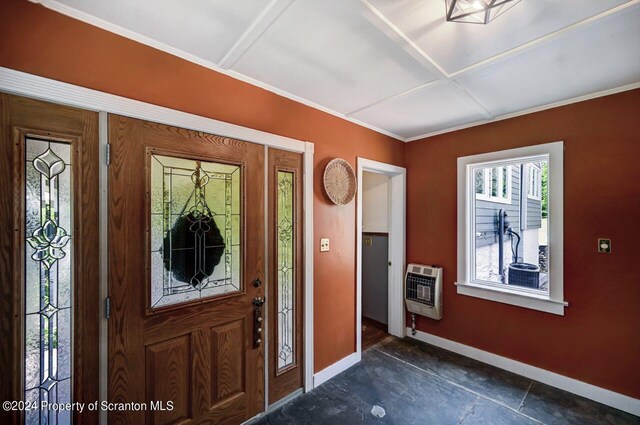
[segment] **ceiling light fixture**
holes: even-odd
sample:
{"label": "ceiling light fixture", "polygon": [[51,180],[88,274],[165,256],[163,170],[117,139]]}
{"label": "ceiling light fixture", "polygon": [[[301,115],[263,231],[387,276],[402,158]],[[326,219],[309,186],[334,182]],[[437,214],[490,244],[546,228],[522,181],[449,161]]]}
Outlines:
{"label": "ceiling light fixture", "polygon": [[504,13],[521,0],[446,0],[446,20],[452,22],[487,24],[488,23]]}

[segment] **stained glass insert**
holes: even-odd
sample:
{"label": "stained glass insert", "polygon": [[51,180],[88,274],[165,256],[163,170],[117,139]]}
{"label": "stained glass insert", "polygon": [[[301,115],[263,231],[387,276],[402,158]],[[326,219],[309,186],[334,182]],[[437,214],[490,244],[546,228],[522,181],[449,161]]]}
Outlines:
{"label": "stained glass insert", "polygon": [[295,251],[294,224],[294,174],[290,172],[278,171],[277,198],[277,299],[277,333],[278,371],[294,364],[295,354],[294,338],[295,326],[295,263],[294,259]]}
{"label": "stained glass insert", "polygon": [[[25,294],[24,375],[25,401],[31,402],[70,403],[71,399],[72,314],[71,310],[72,284],[71,261],[72,257],[71,228],[72,204],[71,193],[71,145],[60,142],[52,142],[28,138],[25,142],[25,239]],[[25,411],[25,424],[69,424],[70,419],[69,413],[37,409]]]}
{"label": "stained glass insert", "polygon": [[157,155],[151,155],[151,197],[150,201],[151,251],[151,307],[156,308],[241,291],[241,285],[241,170],[241,166]]}

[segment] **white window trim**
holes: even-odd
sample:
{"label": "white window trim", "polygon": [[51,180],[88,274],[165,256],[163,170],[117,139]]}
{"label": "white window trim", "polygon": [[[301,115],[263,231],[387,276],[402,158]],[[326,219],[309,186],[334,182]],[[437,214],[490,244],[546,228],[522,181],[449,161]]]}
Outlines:
{"label": "white window trim", "polygon": [[[483,169],[484,187],[484,193],[480,194],[476,192],[476,199],[503,204],[511,204],[512,188],[512,176],[513,169],[511,165],[507,165],[507,175],[506,179],[507,189],[507,197],[500,196],[502,195],[496,196],[491,195],[491,186],[492,180],[490,172],[491,169]],[[500,174],[498,177],[498,193],[501,195],[504,182]],[[474,183],[474,189],[475,187],[475,181]]]}
{"label": "white window trim", "polygon": [[528,166],[528,186],[527,195],[529,199],[541,200],[542,190],[541,186],[542,178],[542,169],[530,163]]}
{"label": "white window trim", "polygon": [[[564,299],[563,284],[563,141],[458,158],[458,264],[456,287],[459,294],[480,298],[564,316],[564,308],[569,305]],[[549,290],[548,295],[535,291],[522,291],[472,281],[471,257],[475,240],[473,221],[473,195],[475,195],[475,176],[470,172],[473,166],[500,161],[515,164],[538,157],[548,156],[548,189],[549,209]]]}

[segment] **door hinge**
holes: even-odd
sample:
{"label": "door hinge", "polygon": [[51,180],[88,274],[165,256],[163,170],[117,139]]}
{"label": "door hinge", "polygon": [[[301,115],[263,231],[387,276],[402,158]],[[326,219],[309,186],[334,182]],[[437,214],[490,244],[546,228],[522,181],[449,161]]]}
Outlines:
{"label": "door hinge", "polygon": [[111,310],[111,308],[110,297],[106,297],[105,300],[105,318],[108,319],[110,318]]}
{"label": "door hinge", "polygon": [[110,165],[111,159],[110,160],[111,155],[111,151],[110,144],[108,144],[107,143],[105,152],[106,154],[106,164],[107,166]]}

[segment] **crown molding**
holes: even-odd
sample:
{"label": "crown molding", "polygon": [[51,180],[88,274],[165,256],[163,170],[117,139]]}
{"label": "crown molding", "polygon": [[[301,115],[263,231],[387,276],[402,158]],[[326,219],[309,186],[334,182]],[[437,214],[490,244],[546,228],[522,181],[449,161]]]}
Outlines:
{"label": "crown molding", "polygon": [[405,138],[393,133],[375,126],[350,117],[346,114],[321,105],[284,90],[275,87],[230,69],[224,69],[217,64],[148,37],[73,8],[54,0],[28,0],[34,3],[40,4],[47,8],[72,18],[140,43],[228,76],[268,91],[278,95],[345,120],[387,136],[405,142]]}
{"label": "crown molding", "polygon": [[[367,0],[359,0],[382,24],[381,30],[385,32],[405,51],[436,76],[435,80],[373,102],[351,111],[344,113],[332,109],[227,68],[233,65],[267,29],[274,22],[283,14],[293,0],[272,0],[228,52],[224,55],[221,65],[208,61],[189,53],[68,6],[56,0],[29,0],[62,14],[183,59],[294,101],[345,120],[400,141],[409,142],[467,128],[507,119],[552,108],[638,88],[640,83],[636,83],[604,91],[593,93],[500,116],[493,117],[492,111],[455,83],[454,78],[484,67],[567,33],[581,27],[640,3],[640,0],[630,0],[613,8],[521,45],[459,70],[449,73],[428,55],[382,13]],[[457,88],[456,93],[487,119],[410,137],[404,137],[355,118],[353,116],[372,107],[399,99],[418,90],[451,81]]]}
{"label": "crown molding", "polygon": [[581,102],[597,98],[615,94],[640,88],[640,82],[609,89],[573,98],[519,111],[513,113],[502,115],[490,120],[483,120],[450,128],[445,129],[406,138],[406,142],[411,142],[443,134],[491,123],[509,119],[542,111]]}

